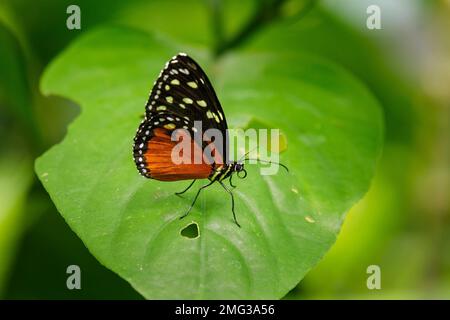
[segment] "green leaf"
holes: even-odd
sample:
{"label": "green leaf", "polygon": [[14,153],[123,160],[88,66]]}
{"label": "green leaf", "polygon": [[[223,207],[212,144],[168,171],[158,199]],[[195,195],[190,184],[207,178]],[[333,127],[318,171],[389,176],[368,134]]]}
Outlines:
{"label": "green leaf", "polygon": [[204,50],[189,50],[210,75],[223,105],[230,127],[266,124],[272,128],[280,128],[287,142],[287,147],[279,159],[290,168],[290,174],[280,170],[275,176],[261,176],[257,165],[248,165],[248,178],[235,181],[236,213],[242,229],[233,224],[230,197],[219,185],[214,185],[203,192],[193,210],[185,220],[178,219],[188,208],[196,191],[190,191],[181,199],[173,194],[187,186],[188,181],[171,183],[148,180],[139,176],[131,156],[132,141],[150,89],[165,62],[177,52],[188,50],[159,37],[127,29],[103,28],[84,36],[67,49],[46,71],[42,83],[44,93],[61,95],[77,101],[82,106],[82,113],[69,128],[66,138],[36,161],[36,171],[62,215],[99,261],[131,283],[134,288],[147,298],[189,299],[248,298],[280,298],[293,288],[327,251],[335,240],[345,213],[367,190],[382,143],[382,123],[380,109],[370,94],[357,80],[340,68],[325,61],[298,54],[231,53],[219,61],[211,61]]}

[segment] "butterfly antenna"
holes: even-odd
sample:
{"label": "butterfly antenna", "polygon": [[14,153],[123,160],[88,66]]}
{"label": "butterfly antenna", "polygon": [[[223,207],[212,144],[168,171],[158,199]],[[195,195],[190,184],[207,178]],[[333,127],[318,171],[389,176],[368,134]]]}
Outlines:
{"label": "butterfly antenna", "polygon": [[288,173],[289,171],[289,170],[287,166],[281,163],[267,160],[263,160],[258,158],[246,158],[243,160],[255,160],[259,162],[272,164],[276,164],[283,167]]}
{"label": "butterfly antenna", "polygon": [[257,147],[253,148],[252,150],[250,150],[243,155],[239,160],[238,162],[241,162],[244,158],[244,161],[246,157],[252,152],[258,148]]}

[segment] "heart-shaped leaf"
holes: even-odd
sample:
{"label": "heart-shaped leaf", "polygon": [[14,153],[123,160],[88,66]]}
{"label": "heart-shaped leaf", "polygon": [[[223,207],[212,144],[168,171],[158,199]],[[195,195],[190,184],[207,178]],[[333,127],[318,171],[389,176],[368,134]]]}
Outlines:
{"label": "heart-shaped leaf", "polygon": [[[367,190],[382,143],[382,125],[380,109],[368,91],[355,79],[339,67],[318,59],[298,54],[279,54],[259,52],[231,53],[216,61],[209,60],[205,51],[178,46],[165,39],[132,30],[114,27],[101,29],[84,36],[67,49],[47,70],[42,82],[43,93],[66,96],[81,104],[82,112],[69,128],[66,138],[36,161],[36,171],[62,215],[99,261],[131,283],[134,288],[147,298],[189,299],[262,298],[281,298],[300,281],[305,274],[326,252],[334,242],[345,213]],[[233,224],[230,197],[219,185],[214,185],[203,192],[193,210],[185,220],[178,219],[188,208],[196,191],[189,191],[182,199],[173,194],[187,186],[187,181],[169,183],[145,179],[138,174],[132,158],[132,141],[153,82],[168,59],[181,50],[187,52],[200,63],[211,77],[231,127],[242,126],[257,127],[261,124],[280,129],[288,143],[279,160],[290,168],[290,174],[280,170],[275,176],[261,176],[257,165],[248,165],[248,178],[235,181],[236,212],[242,229]]]}

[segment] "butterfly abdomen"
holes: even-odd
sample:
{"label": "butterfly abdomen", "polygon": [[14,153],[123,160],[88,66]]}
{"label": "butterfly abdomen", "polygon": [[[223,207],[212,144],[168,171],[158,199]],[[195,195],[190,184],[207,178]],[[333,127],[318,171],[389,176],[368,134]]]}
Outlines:
{"label": "butterfly abdomen", "polygon": [[211,181],[221,181],[229,177],[233,170],[233,165],[227,164],[223,165],[221,165],[215,168],[211,174],[208,178]]}

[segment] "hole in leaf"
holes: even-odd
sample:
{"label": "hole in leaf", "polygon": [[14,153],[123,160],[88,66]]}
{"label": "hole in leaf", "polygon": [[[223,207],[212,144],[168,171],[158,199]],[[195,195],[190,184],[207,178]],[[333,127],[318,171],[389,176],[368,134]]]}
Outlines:
{"label": "hole in leaf", "polygon": [[180,232],[181,236],[191,239],[194,239],[199,237],[199,230],[198,225],[196,222],[192,222],[181,230]]}

